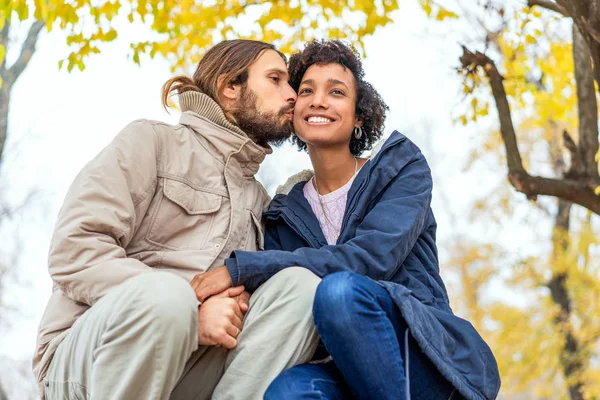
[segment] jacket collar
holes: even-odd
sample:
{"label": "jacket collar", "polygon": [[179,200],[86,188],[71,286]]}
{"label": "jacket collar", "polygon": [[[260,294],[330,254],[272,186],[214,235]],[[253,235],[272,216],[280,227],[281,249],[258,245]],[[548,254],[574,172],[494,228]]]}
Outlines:
{"label": "jacket collar", "polygon": [[[197,135],[202,137],[210,143],[210,151],[221,158],[224,164],[231,155],[242,165],[244,175],[253,175],[257,173],[260,164],[267,154],[271,154],[273,150],[269,147],[262,147],[249,138],[241,129],[226,118],[221,108],[214,100],[204,93],[193,91],[188,91],[179,95],[179,101],[182,113],[180,120],[180,124],[188,126],[195,131]],[[207,125],[210,125],[211,129],[207,129]]]}
{"label": "jacket collar", "polygon": [[[313,170],[306,169],[294,175],[290,176],[286,182],[278,187],[275,194],[281,194],[285,195],[289,194],[296,184],[303,182],[307,182],[315,175]],[[398,139],[405,137],[395,130],[390,137],[387,140],[385,139],[380,140],[374,147],[369,158],[371,160],[375,159],[380,152],[384,147],[390,146],[396,143]]]}

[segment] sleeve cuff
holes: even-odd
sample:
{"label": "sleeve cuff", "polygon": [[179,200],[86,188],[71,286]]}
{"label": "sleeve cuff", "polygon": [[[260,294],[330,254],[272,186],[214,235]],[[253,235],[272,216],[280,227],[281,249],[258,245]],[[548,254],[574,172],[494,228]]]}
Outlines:
{"label": "sleeve cuff", "polygon": [[237,286],[240,284],[239,279],[239,271],[237,265],[237,261],[234,257],[236,256],[232,252],[231,257],[232,258],[227,258],[225,261],[225,265],[230,275],[232,283],[232,286]]}

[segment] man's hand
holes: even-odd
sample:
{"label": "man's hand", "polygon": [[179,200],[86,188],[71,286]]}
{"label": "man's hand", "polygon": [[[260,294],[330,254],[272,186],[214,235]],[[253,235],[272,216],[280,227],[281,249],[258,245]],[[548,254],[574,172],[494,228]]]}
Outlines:
{"label": "man's hand", "polygon": [[[237,345],[237,338],[242,329],[243,312],[240,305],[239,297],[246,293],[243,286],[239,286],[229,289],[209,298],[199,307],[198,314],[198,345],[217,345],[227,349],[234,349]],[[247,304],[245,306],[247,310]]]}
{"label": "man's hand", "polygon": [[196,294],[197,299],[202,303],[211,296],[218,294],[231,287],[232,283],[230,274],[225,266],[222,266],[197,275],[194,277],[190,283]]}

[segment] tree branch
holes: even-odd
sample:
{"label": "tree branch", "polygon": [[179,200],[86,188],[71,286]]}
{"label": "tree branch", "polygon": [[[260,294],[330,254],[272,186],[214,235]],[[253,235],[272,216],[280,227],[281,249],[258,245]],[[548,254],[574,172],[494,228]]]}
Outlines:
{"label": "tree branch", "polygon": [[35,21],[30,28],[23,44],[19,55],[16,62],[6,71],[6,80],[9,81],[9,85],[14,84],[26,67],[35,51],[36,42],[42,29],[45,25],[45,22],[41,21]]}
{"label": "tree branch", "polygon": [[597,167],[595,157],[598,150],[598,107],[595,90],[591,56],[588,46],[578,27],[573,23],[573,52],[578,104],[579,134],[579,143],[578,147],[586,176],[593,179],[598,177]]}
{"label": "tree branch", "polygon": [[529,175],[523,166],[518,146],[507,97],[503,83],[503,79],[493,61],[487,56],[479,52],[473,53],[463,46],[463,54],[460,59],[463,69],[472,74],[477,73],[477,68],[481,67],[489,79],[496,105],[500,121],[500,127],[502,138],[505,144],[508,168],[508,179],[517,191],[524,193],[528,199],[535,200],[538,195],[547,195],[557,197],[580,205],[600,215],[600,198],[595,195],[592,184],[587,181],[564,179],[553,179]]}
{"label": "tree branch", "polygon": [[553,1],[549,0],[528,0],[527,3],[528,7],[538,6],[556,12],[565,16],[568,16],[565,9],[561,6]]}
{"label": "tree branch", "polygon": [[535,176],[531,176],[526,171],[520,172],[509,173],[508,179],[516,190],[526,195],[529,200],[536,200],[538,195],[546,195],[560,198],[580,205],[592,211],[597,214],[600,214],[600,199],[595,194],[592,188],[586,183],[575,180],[563,179],[554,179]]}
{"label": "tree branch", "polygon": [[513,124],[509,105],[503,83],[503,79],[492,60],[484,54],[479,52],[473,53],[463,46],[463,54],[460,59],[463,67],[469,73],[474,73],[477,67],[482,67],[489,79],[496,104],[500,121],[500,129],[506,150],[509,173],[525,172],[518,147],[516,136]]}
{"label": "tree branch", "polygon": [[[5,50],[8,48],[8,35],[10,24],[9,20],[5,20],[5,25],[1,31],[0,29],[0,44],[4,46]],[[0,63],[0,77],[3,77],[5,74],[6,56]]]}

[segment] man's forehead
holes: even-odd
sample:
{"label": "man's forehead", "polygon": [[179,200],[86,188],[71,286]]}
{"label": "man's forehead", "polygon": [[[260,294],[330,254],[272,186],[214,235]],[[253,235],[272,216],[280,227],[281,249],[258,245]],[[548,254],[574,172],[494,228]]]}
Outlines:
{"label": "man's forehead", "polygon": [[264,71],[272,71],[280,73],[285,73],[287,76],[287,67],[283,59],[279,53],[273,50],[266,50],[261,54],[251,66],[251,68],[258,69]]}

